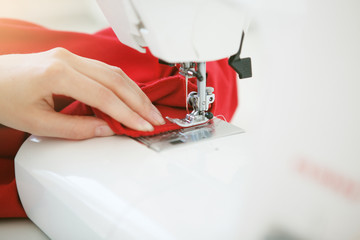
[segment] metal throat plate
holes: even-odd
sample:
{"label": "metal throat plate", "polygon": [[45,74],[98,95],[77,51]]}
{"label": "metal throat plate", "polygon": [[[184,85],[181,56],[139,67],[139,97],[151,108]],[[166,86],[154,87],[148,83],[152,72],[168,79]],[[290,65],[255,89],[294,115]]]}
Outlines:
{"label": "metal throat plate", "polygon": [[244,130],[232,124],[218,118],[214,117],[213,119],[204,124],[186,128],[183,128],[178,130],[167,132],[152,136],[134,138],[138,141],[144,144],[150,148],[158,152],[181,145],[201,141],[199,140],[212,139],[232,135],[237,134],[244,133]]}

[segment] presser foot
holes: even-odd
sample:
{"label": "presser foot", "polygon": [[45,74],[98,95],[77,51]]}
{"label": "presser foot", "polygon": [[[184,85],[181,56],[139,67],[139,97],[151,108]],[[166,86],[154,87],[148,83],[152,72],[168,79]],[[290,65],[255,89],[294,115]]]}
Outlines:
{"label": "presser foot", "polygon": [[206,123],[213,118],[213,116],[211,112],[207,112],[203,114],[198,113],[200,112],[194,111],[191,113],[186,115],[186,117],[182,119],[176,118],[171,118],[167,116],[166,119],[170,120],[169,121],[178,125],[185,128],[203,124]]}

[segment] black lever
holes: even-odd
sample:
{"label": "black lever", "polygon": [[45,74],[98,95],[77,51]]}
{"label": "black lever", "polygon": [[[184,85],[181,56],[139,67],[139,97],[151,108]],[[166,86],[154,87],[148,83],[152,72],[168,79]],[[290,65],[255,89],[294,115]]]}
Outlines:
{"label": "black lever", "polygon": [[244,32],[242,32],[241,42],[240,43],[240,47],[237,53],[230,57],[228,60],[229,65],[238,73],[240,79],[252,77],[252,72],[251,59],[250,57],[241,59],[240,56],[241,51],[244,38]]}
{"label": "black lever", "polygon": [[169,63],[161,59],[158,59],[158,62],[161,64],[167,65],[172,67],[176,65],[173,63]]}

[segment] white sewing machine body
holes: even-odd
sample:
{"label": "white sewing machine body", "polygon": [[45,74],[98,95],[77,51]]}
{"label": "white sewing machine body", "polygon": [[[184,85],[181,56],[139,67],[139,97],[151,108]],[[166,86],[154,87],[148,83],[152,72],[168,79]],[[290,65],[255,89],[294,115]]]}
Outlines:
{"label": "white sewing machine body", "polygon": [[246,24],[247,16],[246,18],[247,9],[244,0],[229,0],[225,1],[217,0],[184,0],[180,1],[168,0],[97,0],[98,3],[116,34],[120,41],[129,46],[141,52],[145,52],[144,46],[148,46],[153,55],[163,60],[171,63],[190,62],[200,62],[211,61],[226,58],[236,53],[240,45],[241,34]]}
{"label": "white sewing machine body", "polygon": [[28,215],[51,239],[179,239],[238,239],[242,230],[236,226],[244,224],[241,220],[243,211],[241,202],[246,191],[242,186],[244,182],[238,181],[247,160],[245,144],[238,148],[233,148],[230,143],[234,141],[238,144],[245,139],[240,134],[217,140],[210,140],[157,152],[150,149],[138,142],[125,136],[117,136],[75,142],[48,138],[30,137],[23,146],[17,157],[17,180],[19,184],[19,191]]}
{"label": "white sewing machine body", "polygon": [[31,137],[23,145],[16,158],[16,177],[21,199],[30,218],[52,239],[247,239],[251,240],[294,239],[336,240],[341,239],[356,240],[360,235],[360,166],[359,162],[360,110],[359,104],[360,74],[358,67],[360,32],[360,2],[355,0],[339,1],[306,0],[278,1],[254,1],[254,29],[249,31],[243,51],[254,59],[254,79],[241,82],[240,95],[240,126],[245,129],[246,133],[185,145],[158,153],[131,139],[122,136],[78,141]]}

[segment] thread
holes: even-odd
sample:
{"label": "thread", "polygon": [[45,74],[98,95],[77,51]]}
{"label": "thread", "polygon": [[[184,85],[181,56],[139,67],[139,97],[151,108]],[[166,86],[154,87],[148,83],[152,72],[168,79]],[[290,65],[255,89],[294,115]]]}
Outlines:
{"label": "thread", "polygon": [[187,102],[188,94],[188,77],[186,74],[185,79],[185,84],[186,92],[185,99],[186,113],[189,114],[188,101]]}

